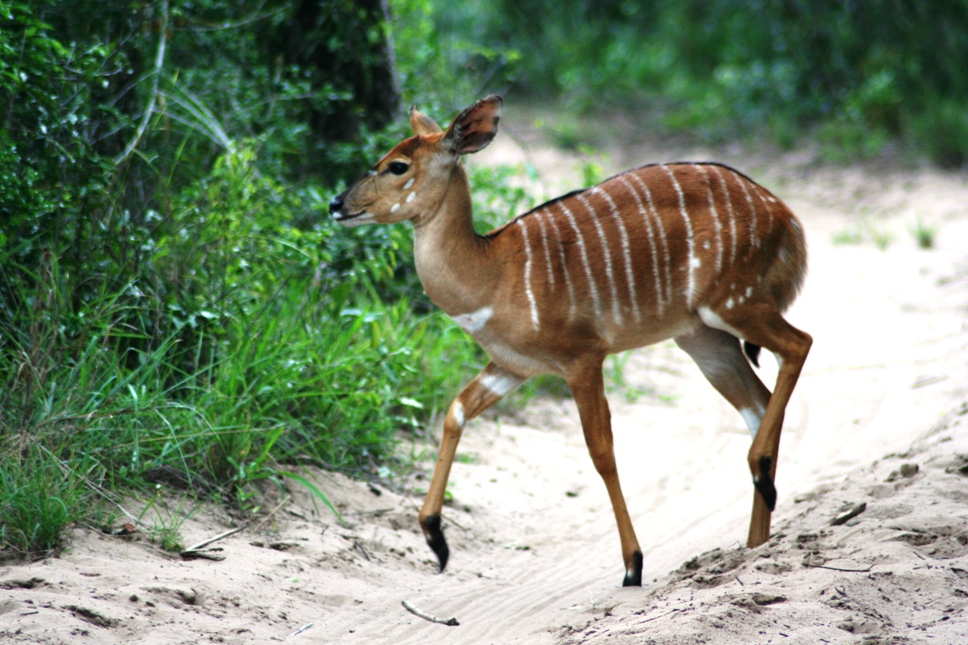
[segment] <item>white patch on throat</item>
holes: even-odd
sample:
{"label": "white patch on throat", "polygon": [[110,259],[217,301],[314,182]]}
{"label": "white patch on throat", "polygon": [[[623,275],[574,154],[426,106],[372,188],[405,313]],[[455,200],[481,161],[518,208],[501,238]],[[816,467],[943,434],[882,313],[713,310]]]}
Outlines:
{"label": "white patch on throat", "polygon": [[451,318],[467,333],[473,334],[483,329],[494,314],[492,306],[486,306],[478,310],[470,313],[456,315]]}

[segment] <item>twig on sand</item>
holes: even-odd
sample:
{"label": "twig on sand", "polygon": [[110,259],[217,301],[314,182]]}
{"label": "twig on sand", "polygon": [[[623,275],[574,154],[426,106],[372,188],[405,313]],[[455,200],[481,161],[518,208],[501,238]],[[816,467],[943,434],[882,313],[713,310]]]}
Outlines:
{"label": "twig on sand", "polygon": [[211,544],[217,541],[241,531],[245,529],[245,525],[226,531],[183,550],[180,555],[184,556],[187,555],[191,557],[194,553]]}
{"label": "twig on sand", "polygon": [[866,502],[856,505],[847,512],[835,518],[830,522],[830,526],[839,526],[844,524],[848,521],[861,514],[866,510]]}
{"label": "twig on sand", "polygon": [[287,495],[284,499],[265,516],[253,529],[253,533],[257,533],[286,503],[290,501],[291,496]]}
{"label": "twig on sand", "polygon": [[403,599],[402,604],[405,609],[411,613],[421,618],[433,623],[449,626],[459,626],[458,620],[454,617],[443,619],[430,615],[422,611],[415,607],[407,601]]}
{"label": "twig on sand", "polygon": [[817,565],[806,563],[803,565],[809,568],[819,568],[841,572],[862,573],[869,573],[874,565],[872,564],[863,569],[845,568],[835,567],[824,565]]}
{"label": "twig on sand", "polygon": [[314,623],[310,622],[296,630],[291,636],[292,637],[296,636],[314,626]]}

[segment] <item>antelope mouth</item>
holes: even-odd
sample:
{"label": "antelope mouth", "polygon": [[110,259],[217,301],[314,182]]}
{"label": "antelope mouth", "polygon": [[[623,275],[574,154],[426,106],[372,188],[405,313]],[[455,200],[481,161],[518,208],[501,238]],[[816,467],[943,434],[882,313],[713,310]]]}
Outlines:
{"label": "antelope mouth", "polygon": [[333,214],[333,218],[338,222],[344,226],[349,227],[357,226],[363,224],[374,221],[374,217],[373,214],[365,210],[355,213],[346,213],[339,211]]}

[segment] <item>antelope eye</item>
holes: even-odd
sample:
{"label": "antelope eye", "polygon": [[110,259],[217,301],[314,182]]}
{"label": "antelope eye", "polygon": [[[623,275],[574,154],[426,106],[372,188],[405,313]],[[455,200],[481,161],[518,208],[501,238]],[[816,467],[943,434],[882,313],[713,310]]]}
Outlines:
{"label": "antelope eye", "polygon": [[409,165],[403,162],[396,161],[392,163],[388,166],[388,170],[392,173],[396,175],[402,175],[408,171]]}

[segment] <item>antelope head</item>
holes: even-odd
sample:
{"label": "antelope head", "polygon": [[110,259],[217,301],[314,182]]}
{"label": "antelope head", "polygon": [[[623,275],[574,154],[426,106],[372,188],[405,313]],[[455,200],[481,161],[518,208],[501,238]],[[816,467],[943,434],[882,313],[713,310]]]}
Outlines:
{"label": "antelope head", "polygon": [[374,165],[368,173],[346,191],[332,200],[329,209],[335,220],[348,227],[371,223],[386,224],[409,220],[419,225],[421,219],[437,212],[451,183],[450,178],[462,155],[476,152],[486,147],[496,135],[502,101],[501,96],[493,95],[479,101],[456,117],[445,132],[434,121],[414,108],[410,109],[410,122],[414,135],[400,143]]}

